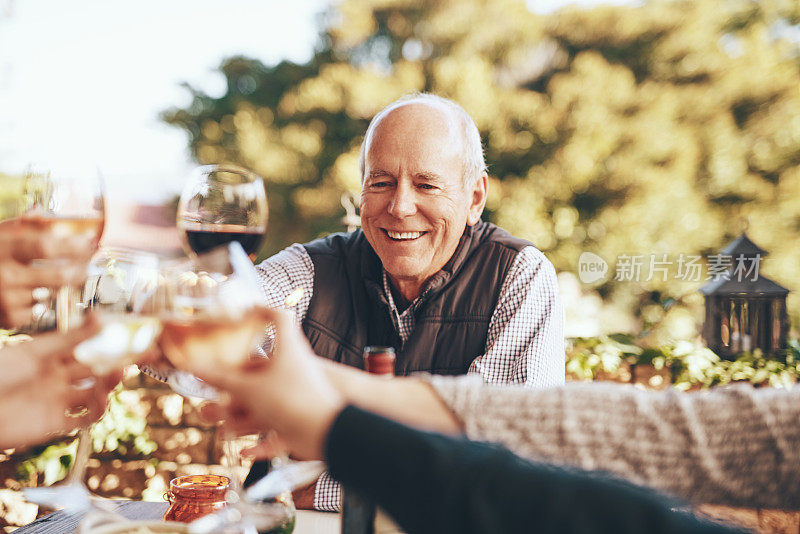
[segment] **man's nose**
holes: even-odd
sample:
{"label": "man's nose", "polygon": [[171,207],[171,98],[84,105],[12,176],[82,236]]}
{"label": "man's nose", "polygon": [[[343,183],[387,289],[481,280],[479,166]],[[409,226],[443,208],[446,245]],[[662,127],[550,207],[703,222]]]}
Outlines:
{"label": "man's nose", "polygon": [[393,216],[399,218],[407,217],[414,214],[416,211],[416,199],[412,188],[405,186],[398,186],[395,190],[393,194],[387,211]]}

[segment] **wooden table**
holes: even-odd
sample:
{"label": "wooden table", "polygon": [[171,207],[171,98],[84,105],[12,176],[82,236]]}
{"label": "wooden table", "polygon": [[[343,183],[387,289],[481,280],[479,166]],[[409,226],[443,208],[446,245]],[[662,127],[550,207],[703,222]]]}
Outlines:
{"label": "wooden table", "polygon": [[[75,531],[83,515],[70,516],[61,511],[57,511],[16,530],[14,534],[67,534]],[[297,514],[296,525],[293,534],[340,534],[340,518],[339,514],[301,510]],[[119,501],[116,511],[128,519],[160,520],[168,507],[168,503],[133,501]]]}

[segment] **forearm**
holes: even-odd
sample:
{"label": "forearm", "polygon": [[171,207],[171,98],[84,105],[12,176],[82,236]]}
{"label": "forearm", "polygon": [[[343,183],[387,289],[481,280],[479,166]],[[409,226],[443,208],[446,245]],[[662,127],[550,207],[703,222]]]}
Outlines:
{"label": "forearm", "polygon": [[[419,379],[398,377],[390,379],[377,377],[355,368],[339,364],[319,357],[316,361],[325,369],[327,377],[334,386],[351,404],[414,427],[454,435],[463,433],[462,426],[453,413],[444,404],[429,384]],[[316,486],[313,501],[314,508],[327,511],[339,511],[339,487],[329,476],[323,475]]]}
{"label": "forearm", "polygon": [[466,434],[471,439],[499,442],[524,457],[616,473],[634,481],[693,501],[766,508],[800,509],[800,390],[754,390],[750,388],[720,389],[705,393],[649,392],[618,384],[569,384],[563,388],[535,391],[513,388],[476,387],[443,377],[430,377],[439,395],[464,423]]}
{"label": "forearm", "polygon": [[[491,446],[415,430],[349,406],[335,419],[326,444],[326,459],[333,475],[346,485],[374,499],[376,503],[392,515],[406,531],[418,533],[499,533],[533,531],[550,533],[578,530],[585,532],[727,532],[723,528],[702,524],[686,516],[670,512],[670,504],[654,493],[619,482],[524,462],[507,451]],[[580,509],[574,506],[575,501],[582,503]]]}
{"label": "forearm", "polygon": [[357,369],[320,358],[320,363],[325,367],[328,378],[342,395],[352,404],[364,409],[417,428],[454,435],[463,433],[462,425],[456,416],[444,403],[428,383],[419,379],[398,377],[390,379],[376,377]]}

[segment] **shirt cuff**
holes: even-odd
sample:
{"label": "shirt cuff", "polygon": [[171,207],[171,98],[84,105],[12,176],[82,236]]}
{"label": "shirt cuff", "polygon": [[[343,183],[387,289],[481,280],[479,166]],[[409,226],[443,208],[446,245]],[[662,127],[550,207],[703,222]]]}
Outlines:
{"label": "shirt cuff", "polygon": [[332,478],[330,474],[326,471],[318,478],[315,490],[314,503],[314,509],[320,511],[337,512],[341,512],[341,486]]}

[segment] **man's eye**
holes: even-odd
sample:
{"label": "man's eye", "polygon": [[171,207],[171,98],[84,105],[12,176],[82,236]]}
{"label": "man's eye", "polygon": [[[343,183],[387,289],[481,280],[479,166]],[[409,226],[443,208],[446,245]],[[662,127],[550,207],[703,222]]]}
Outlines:
{"label": "man's eye", "polygon": [[389,182],[385,181],[381,181],[377,182],[373,182],[371,185],[371,187],[377,188],[381,188],[386,187],[389,185]]}
{"label": "man's eye", "polygon": [[418,185],[418,188],[425,190],[432,190],[437,189],[437,187],[433,185],[425,183],[423,183]]}

